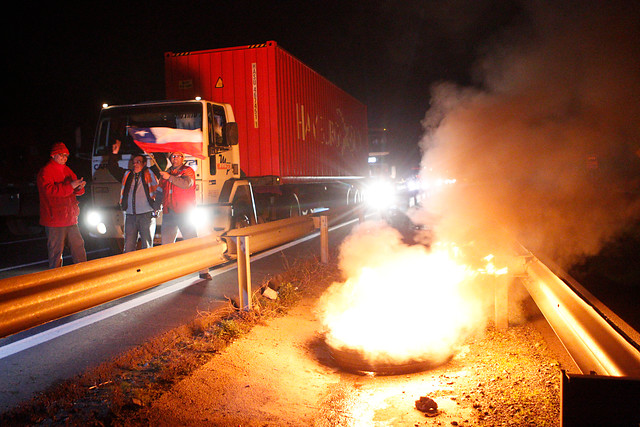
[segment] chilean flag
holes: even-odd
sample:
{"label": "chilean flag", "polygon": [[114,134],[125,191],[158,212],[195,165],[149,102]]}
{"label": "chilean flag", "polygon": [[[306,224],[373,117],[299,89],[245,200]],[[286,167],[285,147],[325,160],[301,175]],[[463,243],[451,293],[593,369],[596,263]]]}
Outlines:
{"label": "chilean flag", "polygon": [[205,156],[202,154],[203,136],[201,129],[190,130],[161,127],[141,128],[133,127],[129,127],[129,132],[137,146],[146,152],[179,152],[191,155],[204,160]]}

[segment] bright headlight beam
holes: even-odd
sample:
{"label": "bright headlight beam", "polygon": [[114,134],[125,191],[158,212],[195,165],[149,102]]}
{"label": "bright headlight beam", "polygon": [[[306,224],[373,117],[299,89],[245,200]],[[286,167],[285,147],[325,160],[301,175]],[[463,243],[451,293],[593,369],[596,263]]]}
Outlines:
{"label": "bright headlight beam", "polygon": [[373,208],[382,209],[392,206],[395,202],[396,195],[394,187],[392,183],[387,181],[379,181],[374,183],[368,188],[366,196],[367,204]]}
{"label": "bright headlight beam", "polygon": [[92,210],[93,211],[89,211],[86,217],[86,223],[89,225],[94,227],[101,223],[102,219],[100,213]]}
{"label": "bright headlight beam", "polygon": [[209,223],[210,219],[208,211],[205,209],[200,207],[196,207],[190,211],[189,216],[190,221],[197,227],[205,225]]}

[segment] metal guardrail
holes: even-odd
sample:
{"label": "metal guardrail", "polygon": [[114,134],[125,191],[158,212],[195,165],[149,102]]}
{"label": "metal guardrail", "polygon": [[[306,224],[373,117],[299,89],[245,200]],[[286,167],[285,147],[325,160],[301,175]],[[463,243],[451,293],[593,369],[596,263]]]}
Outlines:
{"label": "metal guardrail", "polygon": [[530,253],[525,255],[526,261],[524,266],[526,275],[521,279],[527,290],[577,366],[583,374],[620,377],[624,376],[640,378],[640,351],[594,308],[594,301],[586,301],[546,265]]}
{"label": "metal guardrail", "polygon": [[212,235],[180,241],[172,244],[145,249],[54,269],[0,280],[0,338],[52,321],[149,288],[170,280],[227,262],[235,257],[234,237],[250,234],[252,254],[301,237],[314,231],[314,222],[312,217],[297,217],[230,231],[226,237]]}
{"label": "metal guardrail", "polygon": [[4,337],[30,328],[131,294],[226,261],[223,256],[226,246],[218,237],[212,235],[199,238],[185,240],[169,245],[155,247],[49,270],[0,280],[0,337]]}
{"label": "metal guardrail", "polygon": [[289,242],[314,231],[315,229],[313,217],[307,216],[301,216],[245,227],[229,231],[222,238],[227,242],[228,248],[227,252],[230,256],[234,256],[238,253],[236,241],[238,237],[251,236],[251,242],[250,253],[254,253]]}

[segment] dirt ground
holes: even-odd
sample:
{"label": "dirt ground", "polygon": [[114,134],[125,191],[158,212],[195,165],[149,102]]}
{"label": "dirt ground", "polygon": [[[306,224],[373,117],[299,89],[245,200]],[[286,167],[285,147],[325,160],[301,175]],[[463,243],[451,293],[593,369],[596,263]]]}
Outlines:
{"label": "dirt ground", "polygon": [[[175,385],[149,408],[151,425],[174,426],[230,425],[245,426],[364,426],[481,425],[559,426],[559,388],[561,367],[537,330],[530,323],[512,327],[502,331],[488,328],[484,336],[471,339],[452,360],[438,368],[423,372],[393,376],[345,373],[334,362],[319,333],[319,324],[314,311],[315,297],[306,297],[285,316],[254,327],[250,332],[215,356],[209,362]],[[438,403],[438,414],[430,418],[416,408],[415,401],[426,395]]]}

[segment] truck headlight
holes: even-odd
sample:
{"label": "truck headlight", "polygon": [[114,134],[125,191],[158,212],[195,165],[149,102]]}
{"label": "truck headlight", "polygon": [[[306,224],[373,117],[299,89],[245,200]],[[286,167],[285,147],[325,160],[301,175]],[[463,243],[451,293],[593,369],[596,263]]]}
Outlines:
{"label": "truck headlight", "polygon": [[412,179],[408,181],[407,184],[408,191],[413,192],[421,190],[421,184],[418,180],[414,179]]}
{"label": "truck headlight", "polygon": [[92,210],[87,213],[86,218],[86,222],[88,226],[94,227],[98,225],[98,224],[102,222],[102,220],[101,216],[99,212],[94,210]]}
{"label": "truck headlight", "polygon": [[376,209],[385,209],[394,205],[396,201],[396,194],[394,186],[391,182],[385,181],[377,181],[368,188],[366,192],[366,201],[369,206]]}
{"label": "truck headlight", "polygon": [[206,226],[210,221],[210,214],[208,210],[201,207],[197,207],[192,209],[189,213],[189,219],[191,223],[198,227]]}
{"label": "truck headlight", "polygon": [[102,234],[106,234],[106,226],[103,221],[100,212],[94,210],[90,210],[85,217],[85,221],[88,226],[96,229],[98,233]]}

